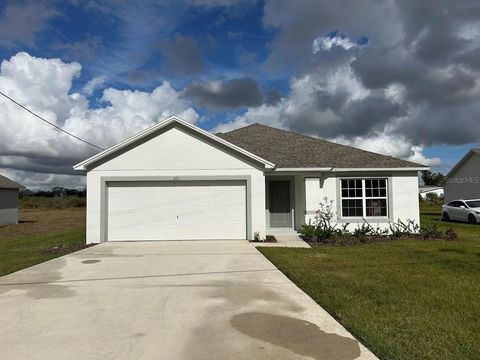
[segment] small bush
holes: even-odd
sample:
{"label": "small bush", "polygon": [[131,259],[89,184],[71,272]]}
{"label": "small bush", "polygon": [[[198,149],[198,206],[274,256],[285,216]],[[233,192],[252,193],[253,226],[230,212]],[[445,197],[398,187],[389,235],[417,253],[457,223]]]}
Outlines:
{"label": "small bush", "polygon": [[420,230],[420,235],[425,239],[438,239],[442,238],[443,234],[441,230],[439,228],[438,230],[438,225],[434,223],[430,224],[428,224],[421,227]]}
{"label": "small bush", "polygon": [[447,229],[445,233],[445,240],[450,241],[452,241],[457,240],[458,236],[456,232],[455,232],[451,227]]}
{"label": "small bush", "polygon": [[301,227],[300,231],[299,231],[301,235],[302,235],[306,238],[311,239],[315,238],[315,226],[310,224],[303,224]]}
{"label": "small bush", "polygon": [[396,222],[393,222],[389,224],[389,234],[394,237],[401,237],[408,236],[416,234],[418,234],[419,230],[419,225],[415,223],[415,221],[408,219],[406,223],[402,222],[399,218]]}
{"label": "small bush", "polygon": [[387,240],[407,238],[433,240],[444,239],[450,241],[456,239],[456,234],[451,228],[444,233],[439,229],[437,224],[430,224],[420,227],[414,220],[408,219],[405,221],[398,220],[388,224],[388,228],[381,228],[377,223],[377,228],[370,225],[366,219],[352,231],[348,230],[349,223],[344,223],[338,228],[339,224],[335,222],[336,216],[333,210],[333,202],[328,202],[327,198],[324,198],[324,202],[320,203],[320,207],[312,223],[302,225],[300,233],[303,239],[309,242],[316,242],[334,245],[351,245],[361,243],[377,242]]}

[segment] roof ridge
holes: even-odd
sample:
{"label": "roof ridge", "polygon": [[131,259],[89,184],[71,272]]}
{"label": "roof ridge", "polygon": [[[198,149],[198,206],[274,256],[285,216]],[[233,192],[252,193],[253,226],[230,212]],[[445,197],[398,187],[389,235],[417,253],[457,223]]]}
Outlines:
{"label": "roof ridge", "polygon": [[416,166],[426,166],[421,164],[389,155],[382,154],[352,146],[339,143],[332,141],[327,140],[320,138],[307,135],[279,128],[258,123],[253,123],[246,126],[238,128],[229,132],[223,134],[227,134],[232,133],[235,131],[245,129],[249,127],[256,126],[264,127],[270,129],[271,129],[285,133],[289,135],[295,135],[303,137],[309,139],[340,147],[348,148],[377,156],[380,156],[392,159],[404,161]]}

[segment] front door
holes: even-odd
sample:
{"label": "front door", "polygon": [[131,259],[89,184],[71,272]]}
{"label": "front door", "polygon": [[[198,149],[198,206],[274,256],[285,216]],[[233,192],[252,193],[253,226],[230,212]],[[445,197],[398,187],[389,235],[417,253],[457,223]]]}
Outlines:
{"label": "front door", "polygon": [[269,181],[269,202],[270,224],[270,228],[288,228],[292,227],[292,221],[290,201],[290,182],[287,180]]}

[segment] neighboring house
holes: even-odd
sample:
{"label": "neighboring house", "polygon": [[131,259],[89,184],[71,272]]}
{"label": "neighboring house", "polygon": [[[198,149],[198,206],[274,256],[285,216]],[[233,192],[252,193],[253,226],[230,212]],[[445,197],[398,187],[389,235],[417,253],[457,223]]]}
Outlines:
{"label": "neighboring house", "polygon": [[444,195],[444,188],[440,186],[420,186],[419,189],[419,194],[423,199],[427,199],[427,195],[430,194],[434,194],[438,197],[443,197]]}
{"label": "neighboring house", "polygon": [[87,170],[87,243],[111,241],[206,239],[252,239],[255,231],[263,238],[267,234],[292,233],[313,218],[323,198],[333,199],[339,223],[350,223],[352,229],[367,219],[372,224],[386,228],[391,221],[411,219],[419,223],[418,172],[429,168],[415,163],[261,125],[255,124],[226,133],[214,135],[174,116],[74,166],[75,170]]}
{"label": "neighboring house", "polygon": [[11,180],[1,175],[0,176],[0,226],[10,224],[18,224],[18,197],[19,191],[22,187],[22,186]]}
{"label": "neighboring house", "polygon": [[480,199],[480,148],[475,149],[471,149],[450,171],[446,176],[444,188],[445,195],[444,196],[445,202],[458,199]]}

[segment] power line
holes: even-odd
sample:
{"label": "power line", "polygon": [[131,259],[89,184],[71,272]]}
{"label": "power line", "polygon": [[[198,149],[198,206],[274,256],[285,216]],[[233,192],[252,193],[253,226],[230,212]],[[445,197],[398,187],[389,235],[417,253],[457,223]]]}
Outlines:
{"label": "power line", "polygon": [[29,109],[25,106],[19,103],[4,93],[0,91],[0,94],[18,106],[22,108],[36,117],[48,124],[52,126],[59,131],[60,131],[84,143],[94,147],[100,150],[104,150],[106,149],[100,147],[85,140],[63,129],[49,121],[38,115]]}

